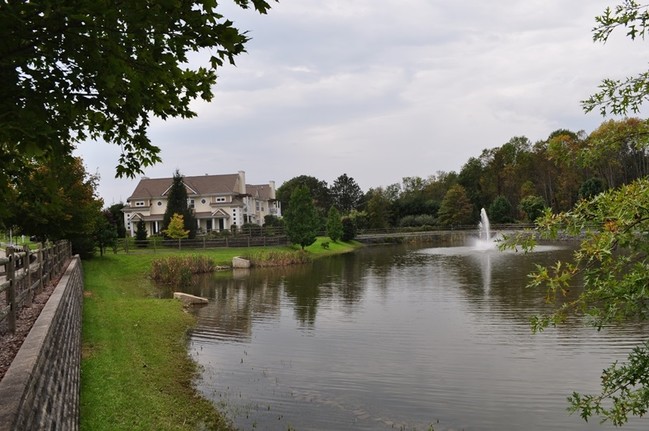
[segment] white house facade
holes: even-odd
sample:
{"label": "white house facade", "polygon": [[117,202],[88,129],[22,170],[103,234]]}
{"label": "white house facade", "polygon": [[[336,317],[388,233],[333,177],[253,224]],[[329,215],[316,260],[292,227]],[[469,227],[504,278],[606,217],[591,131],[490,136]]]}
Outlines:
{"label": "white house facade", "polygon": [[[246,185],[244,170],[234,174],[191,176],[182,176],[188,198],[188,207],[192,210],[197,221],[198,233],[218,232],[233,229],[247,223],[263,225],[266,215],[281,217],[281,206],[277,199],[274,180],[262,185]],[[143,177],[138,184],[122,210],[127,231],[133,236],[138,222],[143,219],[149,235],[160,233],[167,204],[167,198],[174,178],[151,178]]]}

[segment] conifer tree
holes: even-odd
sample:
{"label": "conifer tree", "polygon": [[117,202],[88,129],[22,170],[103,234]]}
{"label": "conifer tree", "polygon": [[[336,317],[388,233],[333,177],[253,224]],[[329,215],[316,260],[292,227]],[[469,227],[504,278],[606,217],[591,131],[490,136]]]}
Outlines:
{"label": "conifer tree", "polygon": [[167,205],[163,220],[162,230],[163,232],[167,230],[174,214],[178,214],[182,216],[184,221],[184,229],[189,231],[188,236],[190,238],[194,238],[196,234],[196,221],[190,208],[188,208],[188,197],[186,188],[182,176],[177,169],[173,176],[172,184],[167,196]]}

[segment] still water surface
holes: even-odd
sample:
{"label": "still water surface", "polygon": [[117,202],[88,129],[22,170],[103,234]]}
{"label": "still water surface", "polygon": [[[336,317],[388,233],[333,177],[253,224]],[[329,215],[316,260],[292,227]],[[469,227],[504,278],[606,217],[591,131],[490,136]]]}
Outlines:
{"label": "still water surface", "polygon": [[[534,263],[547,263],[570,256],[570,249],[549,246],[530,254],[475,251],[469,247],[395,247],[367,248],[348,255],[333,257],[305,266],[227,273],[204,279],[189,292],[211,298],[210,304],[196,310],[198,325],[191,338],[190,351],[203,370],[197,387],[230,416],[241,430],[389,430],[393,429],[442,430],[597,430],[610,428],[568,415],[566,397],[573,391],[596,392],[601,370],[616,359],[623,360],[631,348],[643,339],[644,328],[634,325],[597,331],[574,323],[533,336],[528,323],[531,314],[545,310],[544,292],[524,288]],[[647,429],[649,422],[640,419],[624,429]]]}

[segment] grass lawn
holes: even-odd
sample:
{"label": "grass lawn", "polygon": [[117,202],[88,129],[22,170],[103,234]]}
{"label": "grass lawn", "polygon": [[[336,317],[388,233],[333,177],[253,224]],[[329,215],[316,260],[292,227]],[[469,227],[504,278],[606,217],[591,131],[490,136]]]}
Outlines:
{"label": "grass lawn", "polygon": [[[187,251],[158,251],[154,253],[122,254],[110,254],[83,262],[85,291],[83,315],[83,354],[81,368],[81,430],[229,430],[229,426],[215,409],[212,403],[199,396],[191,383],[197,372],[196,365],[187,354],[187,334],[194,322],[193,316],[183,311],[180,301],[154,298],[155,288],[148,277],[153,259],[174,254],[198,254],[210,256],[217,265],[229,265],[232,257],[249,253],[251,249],[233,249]],[[345,252],[357,247],[356,243],[330,243],[327,250],[319,244],[326,239],[321,238],[306,250],[315,257]],[[290,251],[292,247],[278,247]]]}

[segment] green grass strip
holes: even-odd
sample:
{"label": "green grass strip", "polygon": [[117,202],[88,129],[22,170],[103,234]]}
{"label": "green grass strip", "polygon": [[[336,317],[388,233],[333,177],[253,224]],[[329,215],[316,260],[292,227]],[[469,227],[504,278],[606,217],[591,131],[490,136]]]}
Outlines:
{"label": "green grass strip", "polygon": [[[84,262],[85,297],[84,301],[82,343],[80,425],[82,431],[113,430],[230,430],[230,426],[210,402],[197,393],[192,383],[198,369],[187,353],[188,332],[194,323],[194,318],[183,310],[180,301],[154,298],[156,290],[150,279],[152,261],[164,255],[189,256],[199,254],[211,258],[216,265],[230,265],[232,257],[257,252],[261,249],[233,249],[171,251],[131,254],[110,254]],[[345,252],[358,247],[357,243],[330,243],[327,250],[320,245],[327,238],[320,238],[308,251],[316,257]],[[283,251],[298,250],[292,247],[277,247]]]}

